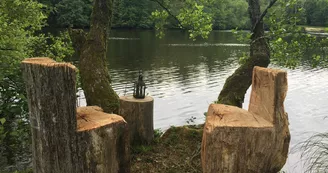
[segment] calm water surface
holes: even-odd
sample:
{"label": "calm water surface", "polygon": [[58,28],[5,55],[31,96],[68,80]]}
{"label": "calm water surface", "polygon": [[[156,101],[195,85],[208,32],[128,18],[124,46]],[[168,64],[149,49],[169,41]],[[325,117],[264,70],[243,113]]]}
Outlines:
{"label": "calm water surface", "polygon": [[[187,125],[187,120],[192,117],[196,118],[194,123],[204,123],[205,118],[203,114],[206,112],[209,104],[216,100],[226,78],[233,73],[238,66],[238,57],[244,52],[248,52],[248,46],[240,43],[234,38],[231,32],[213,32],[210,36],[208,40],[198,40],[194,42],[188,39],[188,33],[177,31],[171,31],[166,34],[165,38],[161,39],[156,38],[155,32],[151,31],[115,30],[111,32],[108,59],[114,89],[119,95],[132,94],[132,82],[137,79],[139,69],[143,71],[144,77],[148,88],[146,92],[155,99],[154,108],[154,122],[155,128],[160,128],[164,130],[172,126]],[[315,132],[327,132],[328,100],[328,70],[318,68],[314,69],[309,66],[304,65],[294,70],[287,70],[289,87],[285,104],[285,108],[289,115],[290,129],[292,137],[291,147],[305,139]],[[303,172],[302,165],[297,152],[289,155],[288,161],[283,169],[288,172]],[[250,90],[246,93],[244,108],[247,109],[249,100]]]}

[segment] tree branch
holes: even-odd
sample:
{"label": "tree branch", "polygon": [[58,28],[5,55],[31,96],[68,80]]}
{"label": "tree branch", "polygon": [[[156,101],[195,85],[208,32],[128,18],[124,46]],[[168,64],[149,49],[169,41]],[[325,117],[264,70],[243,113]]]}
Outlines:
{"label": "tree branch", "polygon": [[169,9],[162,3],[158,0],[149,0],[155,2],[159,5],[172,17],[177,21],[179,26],[181,27],[179,28],[185,29],[185,28],[182,24],[180,20],[174,15],[173,15]]}
{"label": "tree branch", "polygon": [[0,48],[0,51],[17,51],[15,49],[11,48]]}
{"label": "tree branch", "polygon": [[278,1],[276,0],[271,0],[270,3],[263,12],[259,18],[256,22],[253,28],[252,29],[252,33],[254,31],[257,26],[260,22],[260,20],[261,22],[266,14],[267,14],[268,10],[269,9]]}

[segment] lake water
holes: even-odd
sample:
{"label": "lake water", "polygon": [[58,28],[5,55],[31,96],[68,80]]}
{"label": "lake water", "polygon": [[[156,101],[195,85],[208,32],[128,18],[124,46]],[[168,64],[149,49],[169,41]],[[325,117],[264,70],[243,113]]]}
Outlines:
{"label": "lake water", "polygon": [[[238,57],[244,52],[248,51],[248,45],[239,43],[233,36],[231,32],[214,31],[207,40],[198,40],[194,42],[188,38],[188,33],[180,31],[169,31],[163,39],[157,39],[154,31],[116,30],[112,30],[109,46],[108,61],[114,89],[119,95],[132,94],[133,83],[137,78],[139,69],[143,71],[144,77],[148,88],[145,92],[154,98],[154,122],[155,128],[160,128],[164,130],[172,126],[186,125],[189,118],[195,117],[194,123],[204,123],[205,118],[204,114],[207,110],[209,104],[216,100],[220,91],[224,84],[226,78],[233,73],[238,66]],[[286,69],[288,73],[288,83],[289,87],[285,104],[285,108],[289,115],[290,129],[292,138],[290,149],[296,144],[306,139],[315,132],[328,132],[327,120],[328,112],[328,69],[314,68],[304,65],[292,70]],[[296,173],[303,172],[302,165],[298,153],[290,154],[287,162],[283,170],[289,173],[295,172]],[[244,106],[247,110],[250,94],[250,89],[246,95]],[[276,68],[282,68],[275,66],[270,66]],[[79,104],[83,105],[83,101]]]}

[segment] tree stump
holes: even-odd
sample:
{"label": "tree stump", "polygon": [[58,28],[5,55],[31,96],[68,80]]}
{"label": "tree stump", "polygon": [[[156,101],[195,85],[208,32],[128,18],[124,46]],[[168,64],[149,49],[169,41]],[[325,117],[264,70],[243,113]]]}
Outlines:
{"label": "tree stump", "polygon": [[252,90],[249,111],[244,110],[237,107],[218,104],[211,104],[209,107],[203,134],[201,155],[202,159],[203,173],[214,173],[218,172],[223,173],[275,173],[279,171],[285,163],[287,158],[290,139],[287,114],[285,113],[283,103],[286,96],[287,88],[287,83],[286,72],[277,70],[255,67],[253,71]]}
{"label": "tree stump", "polygon": [[47,58],[30,58],[23,61],[22,66],[27,93],[30,117],[30,121],[32,134],[32,147],[33,167],[34,173],[79,173],[83,172],[94,173],[126,173],[130,172],[129,150],[129,139],[127,125],[123,118],[117,115],[103,113],[99,107],[87,107],[78,109],[78,114],[76,114],[76,92],[75,88],[76,76],[76,69],[73,65],[66,63],[59,63]]}
{"label": "tree stump", "polygon": [[120,116],[114,114],[110,114],[104,113],[100,107],[94,106],[88,107],[81,107],[77,109],[77,129],[79,158],[80,172],[107,173],[126,173],[130,172],[129,141],[129,133],[127,124],[124,119]]}
{"label": "tree stump", "polygon": [[148,144],[152,141],[154,136],[153,117],[153,98],[148,96],[147,96],[143,99],[136,99],[132,96],[124,96],[120,97],[120,102],[119,115],[120,115],[126,120],[129,125],[130,136],[130,140],[132,144]]}
{"label": "tree stump", "polygon": [[73,172],[73,173],[77,172],[78,161],[76,156],[73,154],[77,152],[75,145],[76,141],[75,128],[76,130],[76,120],[75,115],[76,109],[75,105],[76,101],[75,82],[76,84],[76,69],[73,65],[66,63],[59,63],[47,58],[33,58],[29,59],[25,59],[22,63],[22,66],[25,82],[27,94],[29,111],[29,115],[32,137],[32,147],[33,167],[34,173],[56,173],[61,172],[66,173]]}

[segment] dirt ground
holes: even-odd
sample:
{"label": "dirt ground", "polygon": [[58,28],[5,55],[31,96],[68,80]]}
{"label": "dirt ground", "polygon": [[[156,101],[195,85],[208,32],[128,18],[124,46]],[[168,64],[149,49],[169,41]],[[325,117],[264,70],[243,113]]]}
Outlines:
{"label": "dirt ground", "polygon": [[198,126],[190,125],[191,126],[173,127],[169,129],[162,135],[156,131],[154,142],[149,145],[144,145],[136,146],[132,147],[132,159],[131,172],[134,173],[201,173],[201,161],[200,157],[201,145],[203,126],[199,125]]}

